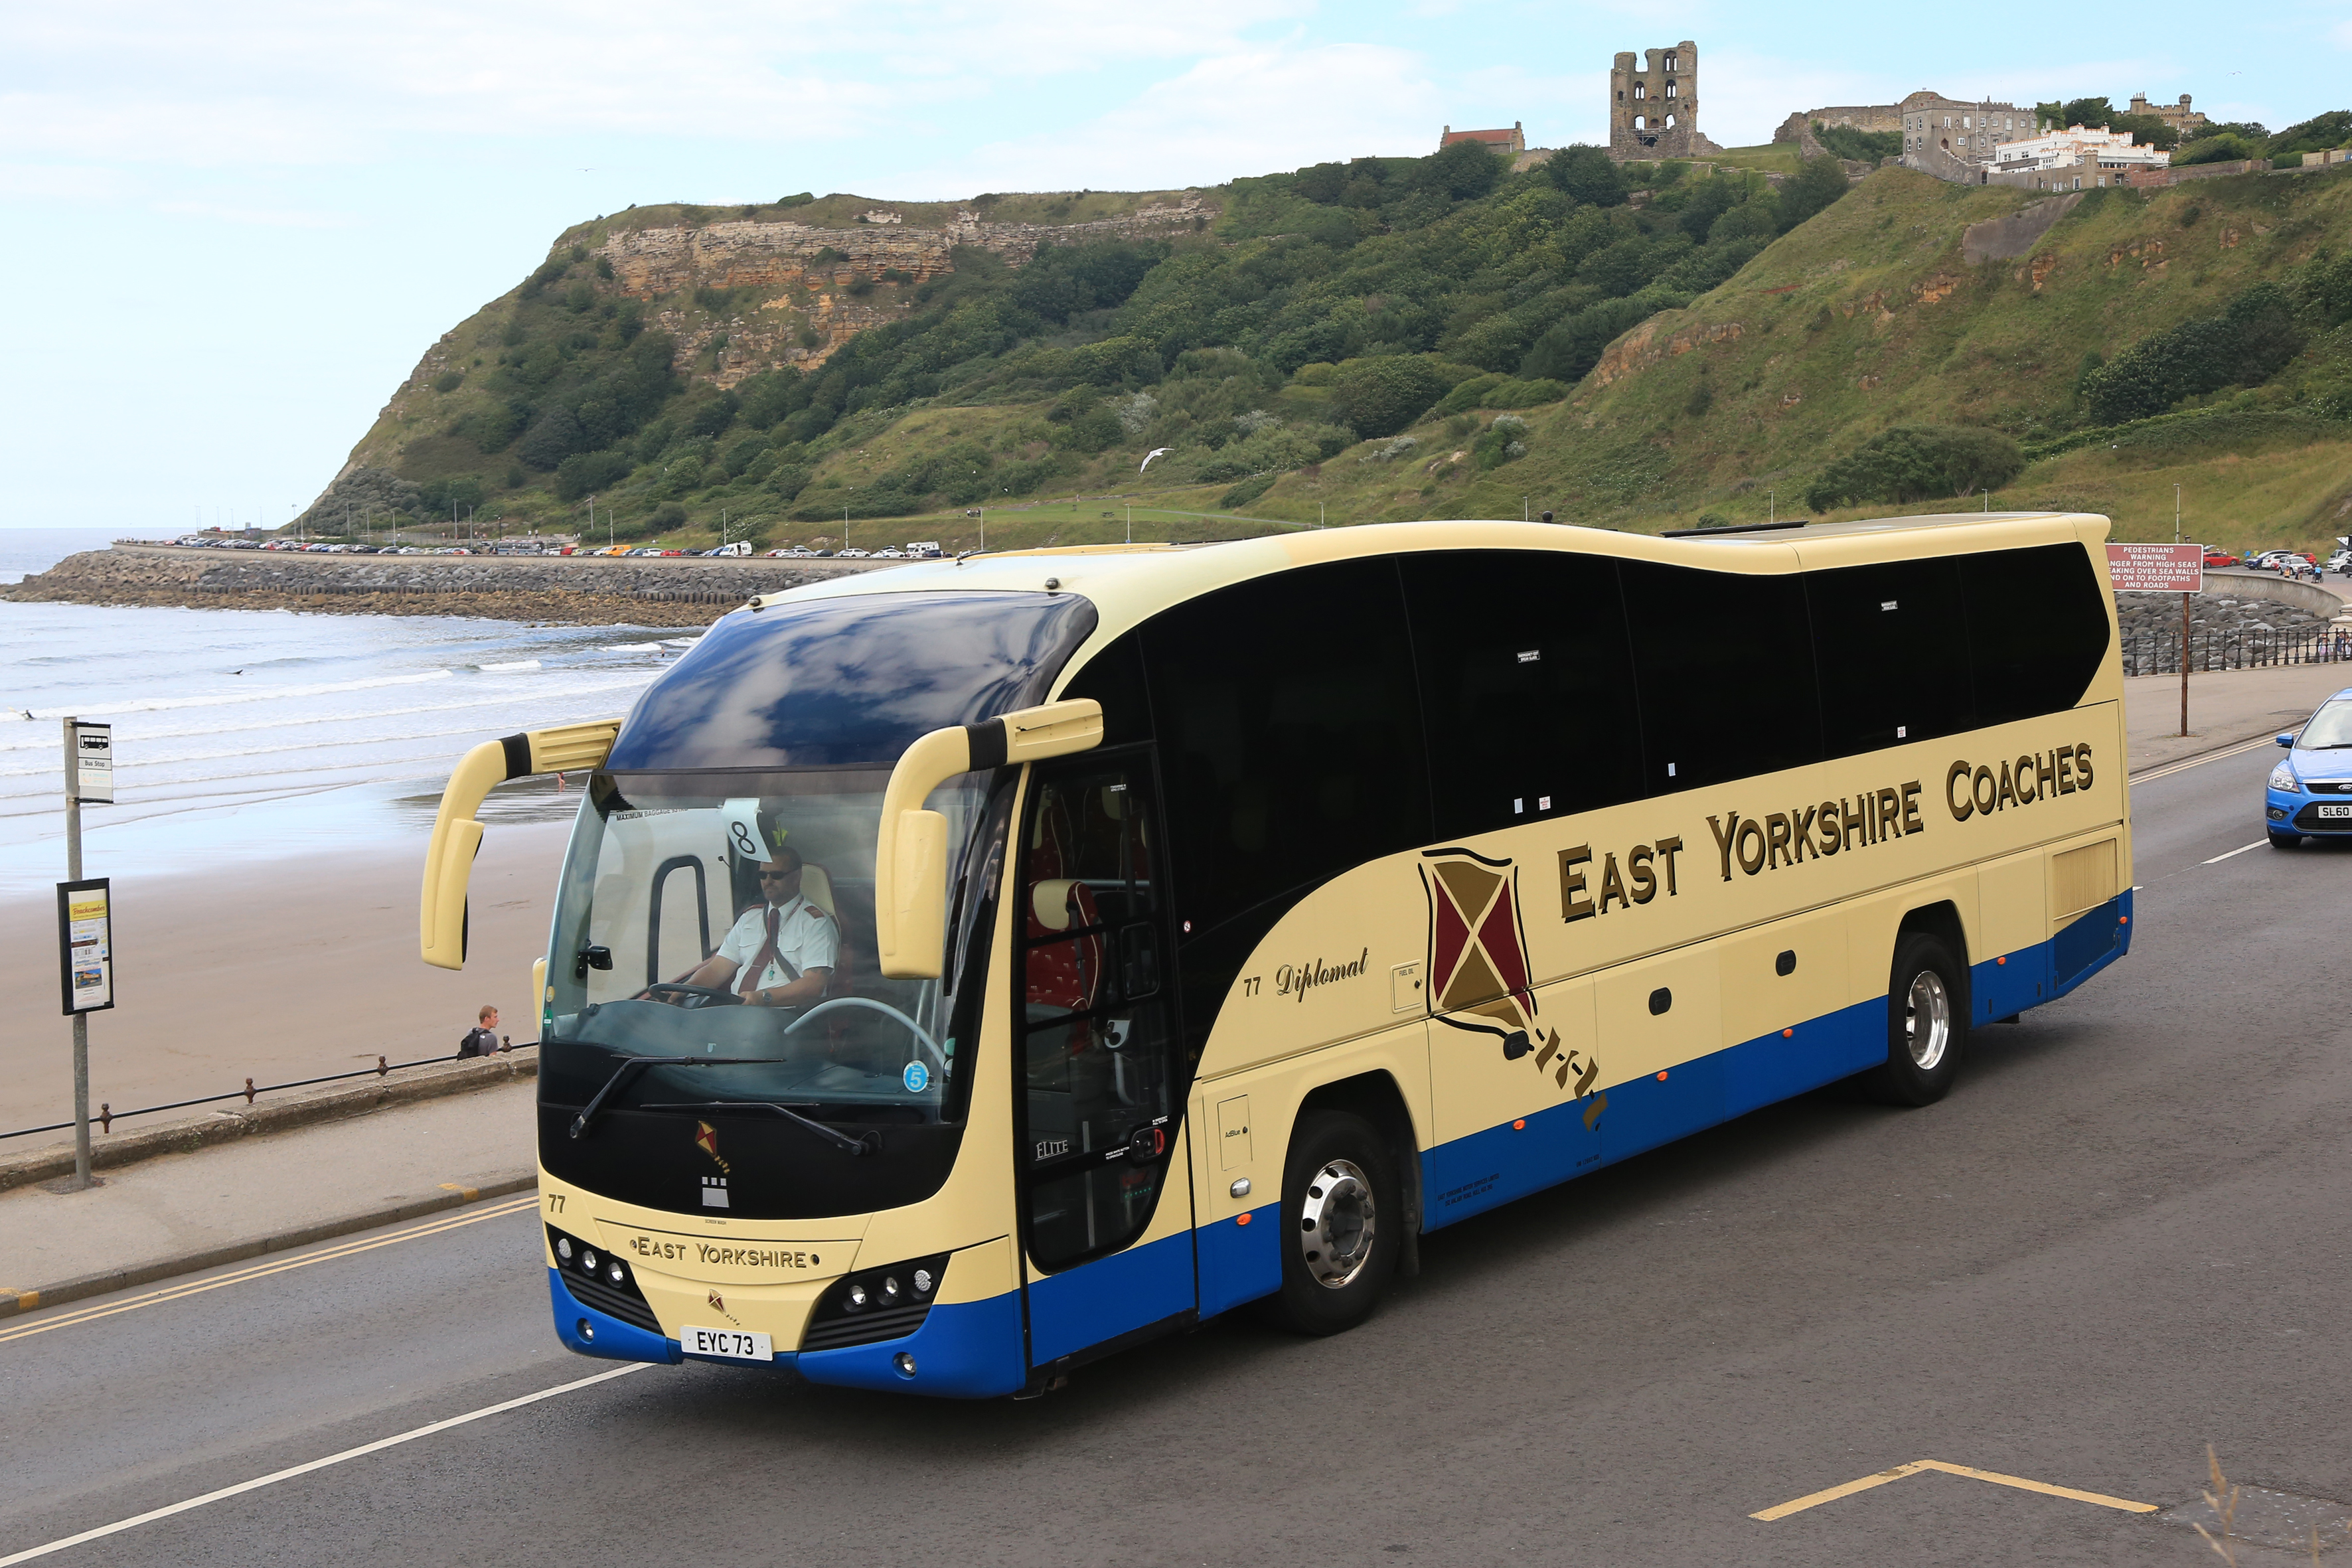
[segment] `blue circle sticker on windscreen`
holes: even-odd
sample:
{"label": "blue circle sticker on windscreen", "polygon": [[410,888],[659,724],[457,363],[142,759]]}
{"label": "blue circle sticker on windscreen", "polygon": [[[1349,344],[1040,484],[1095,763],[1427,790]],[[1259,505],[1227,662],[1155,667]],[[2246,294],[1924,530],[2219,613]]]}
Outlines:
{"label": "blue circle sticker on windscreen", "polygon": [[920,1093],[927,1088],[929,1076],[926,1066],[919,1061],[907,1063],[902,1074],[902,1080],[907,1090],[911,1093]]}

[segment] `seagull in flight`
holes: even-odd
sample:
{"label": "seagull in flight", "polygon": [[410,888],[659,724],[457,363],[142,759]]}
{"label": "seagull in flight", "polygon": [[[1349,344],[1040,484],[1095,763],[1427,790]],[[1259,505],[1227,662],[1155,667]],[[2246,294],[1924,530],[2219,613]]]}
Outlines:
{"label": "seagull in flight", "polygon": [[1159,457],[1173,450],[1171,447],[1152,449],[1147,456],[1139,468],[1139,473],[1148,468],[1150,462]]}

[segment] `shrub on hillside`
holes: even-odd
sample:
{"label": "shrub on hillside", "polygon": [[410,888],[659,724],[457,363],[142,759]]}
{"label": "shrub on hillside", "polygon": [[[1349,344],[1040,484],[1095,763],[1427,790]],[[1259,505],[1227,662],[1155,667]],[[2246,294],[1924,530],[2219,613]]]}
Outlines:
{"label": "shrub on hillside", "polygon": [[605,489],[627,476],[634,465],[627,454],[609,449],[572,455],[563,458],[555,470],[554,490],[558,500],[570,503]]}
{"label": "shrub on hillside", "polygon": [[1396,355],[1350,361],[1339,366],[1331,384],[1333,409],[1360,437],[1369,438],[1393,435],[1410,426],[1446,392],[1445,381],[1430,363],[1417,356]]}
{"label": "shrub on hillside", "polygon": [[2116,424],[2161,413],[2183,398],[2206,394],[2229,385],[2259,385],[2302,352],[2304,334],[2294,317],[2294,301],[2278,284],[2264,282],[2241,292],[2218,316],[2194,319],[2130,346],[2106,363],[2084,373],[2079,390],[2090,416],[2099,424]]}
{"label": "shrub on hillside", "polygon": [[1474,442],[1471,450],[1476,468],[1483,472],[1525,456],[1528,450],[1526,420],[1515,415],[1506,414],[1497,417]]}
{"label": "shrub on hillside", "polygon": [[[1269,473],[1246,479],[1224,492],[1218,500],[1221,508],[1231,510],[1248,505],[1256,500],[1273,486],[1278,476]],[[1494,155],[1480,149],[1482,155],[1493,159]]]}
{"label": "shrub on hillside", "polygon": [[2026,460],[2016,442],[2000,432],[1975,426],[1898,426],[1886,430],[1828,468],[1805,492],[1807,508],[1820,511],[1861,501],[1906,502],[1940,497],[1960,498],[1986,489],[2000,489],[2022,472]]}
{"label": "shrub on hillside", "polygon": [[2246,160],[2262,155],[2262,148],[2252,142],[2233,132],[2225,132],[2194,139],[2170,160],[2171,166],[2179,167],[2221,162]]}

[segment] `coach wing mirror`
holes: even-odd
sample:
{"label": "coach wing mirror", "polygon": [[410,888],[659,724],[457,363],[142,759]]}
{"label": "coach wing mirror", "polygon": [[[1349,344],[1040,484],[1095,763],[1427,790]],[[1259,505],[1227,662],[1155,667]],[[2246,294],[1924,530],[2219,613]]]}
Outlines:
{"label": "coach wing mirror", "polygon": [[565,726],[512,735],[476,746],[460,760],[444,793],[425,858],[420,902],[420,952],[425,963],[457,971],[464,966],[467,931],[467,891],[471,866],[484,834],[477,816],[490,788],[501,782],[553,772],[594,769],[608,756],[621,722],[614,720]]}
{"label": "coach wing mirror", "polygon": [[888,978],[937,978],[943,971],[949,823],[942,814],[923,808],[923,803],[944,781],[964,773],[1020,764],[1087,751],[1099,744],[1104,731],[1100,704],[1091,700],[1073,700],[1017,710],[975,725],[939,729],[918,739],[899,759],[886,787],[877,844],[875,910],[878,968]]}

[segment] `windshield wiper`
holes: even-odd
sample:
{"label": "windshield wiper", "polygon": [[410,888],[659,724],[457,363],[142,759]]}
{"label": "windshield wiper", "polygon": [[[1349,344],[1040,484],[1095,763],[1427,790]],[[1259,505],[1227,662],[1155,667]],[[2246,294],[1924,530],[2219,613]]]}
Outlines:
{"label": "windshield wiper", "polygon": [[880,1133],[871,1131],[855,1139],[776,1102],[743,1100],[645,1104],[638,1109],[652,1111],[724,1111],[743,1109],[763,1109],[777,1113],[854,1155],[861,1156],[881,1152]]}
{"label": "windshield wiper", "polygon": [[735,1058],[667,1057],[633,1057],[623,1059],[613,1073],[570,1125],[568,1136],[576,1140],[584,1134],[603,1107],[604,1101],[636,1068],[649,1065],[663,1065],[699,1067],[719,1065],[782,1065],[786,1058]]}

